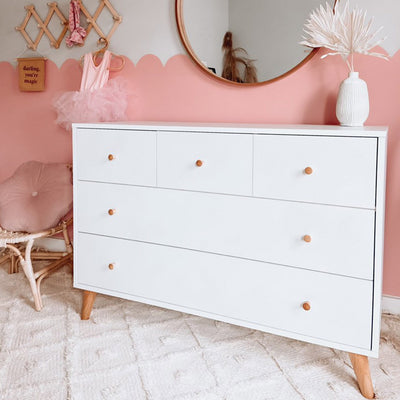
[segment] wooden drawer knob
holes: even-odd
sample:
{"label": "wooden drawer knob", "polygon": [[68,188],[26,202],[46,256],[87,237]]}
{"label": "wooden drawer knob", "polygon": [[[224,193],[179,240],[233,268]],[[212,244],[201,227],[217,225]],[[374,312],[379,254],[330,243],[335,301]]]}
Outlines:
{"label": "wooden drawer knob", "polygon": [[197,167],[201,167],[203,164],[202,160],[197,160],[195,164],[196,164]]}
{"label": "wooden drawer knob", "polygon": [[116,158],[113,154],[109,154],[108,156],[108,160],[111,161],[112,161]]}
{"label": "wooden drawer knob", "polygon": [[108,267],[110,270],[114,270],[115,266],[115,264],[114,263],[110,263],[108,266]]}
{"label": "wooden drawer knob", "polygon": [[310,167],[306,167],[304,170],[305,174],[310,175],[313,173],[313,169]]}
{"label": "wooden drawer knob", "polygon": [[303,239],[306,243],[310,243],[312,240],[311,236],[309,235],[305,235],[304,234]]}
{"label": "wooden drawer knob", "polygon": [[109,215],[111,216],[116,214],[116,209],[109,209],[108,212]]}
{"label": "wooden drawer knob", "polygon": [[306,311],[310,311],[311,310],[311,306],[310,302],[307,301],[302,304],[302,308]]}

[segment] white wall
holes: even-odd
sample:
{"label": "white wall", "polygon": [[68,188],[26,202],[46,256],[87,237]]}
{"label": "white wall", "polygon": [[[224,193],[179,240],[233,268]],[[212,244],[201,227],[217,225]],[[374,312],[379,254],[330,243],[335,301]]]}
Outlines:
{"label": "white wall", "polygon": [[367,10],[367,15],[368,19],[372,17],[374,18],[374,22],[373,27],[376,29],[382,26],[384,28],[381,34],[379,34],[379,38],[387,36],[387,40],[385,40],[381,46],[391,55],[397,52],[400,48],[400,0],[349,0],[349,4],[353,7],[358,7],[364,10]]}
{"label": "white wall", "polygon": [[[116,9],[123,17],[123,21],[111,40],[110,48],[113,52],[128,56],[135,63],[146,54],[153,54],[159,57],[164,63],[175,54],[186,52],[180,42],[176,27],[174,9],[175,0],[110,0]],[[21,56],[26,48],[25,43],[20,33],[15,30],[15,26],[20,25],[24,19],[25,13],[24,6],[28,4],[34,4],[43,20],[47,14],[47,1],[39,0],[11,0],[2,2],[0,17],[0,61],[14,61],[16,57]],[[389,38],[383,45],[390,53],[396,52],[400,47],[400,0],[349,0],[367,10],[369,16],[376,16],[376,25],[383,25]],[[95,50],[97,37],[92,31],[84,47],[75,47],[69,50],[63,42],[59,50],[50,47],[47,38],[43,38],[38,49],[40,53],[60,65],[68,58],[73,58],[77,59],[86,52]],[[84,3],[93,13],[98,4],[98,0],[83,0]],[[68,0],[59,0],[58,3],[64,14],[68,15]],[[275,0],[279,3],[287,0]],[[110,19],[105,25],[110,25]],[[299,4],[303,0],[296,0]],[[205,0],[196,0],[201,3]],[[288,15],[293,14],[287,10]]]}
{"label": "white wall", "polygon": [[[156,54],[164,64],[173,54],[184,53],[184,49],[179,40],[175,22],[174,0],[110,0],[114,7],[123,18],[122,22],[111,39],[110,48],[113,52],[126,55],[135,63],[143,56],[147,54]],[[40,0],[8,1],[3,0],[1,5],[0,20],[0,61],[14,61],[17,57],[29,55],[30,51],[26,52],[26,43],[21,34],[14,29],[22,23],[26,14],[24,6],[30,4],[34,4],[43,21],[48,13],[47,1]],[[37,50],[42,55],[47,57],[60,66],[67,58],[79,59],[84,53],[96,50],[98,36],[92,28],[84,47],[75,46],[71,49],[66,47],[65,42],[62,43],[59,49],[52,48],[47,37],[43,37]],[[112,25],[112,19],[106,9],[102,15],[100,25],[103,30],[108,32]],[[82,0],[86,7],[93,14],[99,4],[99,0]],[[58,0],[58,4],[64,15],[68,18],[69,0]],[[55,29],[60,29],[59,21],[55,19]],[[38,30],[33,26],[34,30],[36,35]],[[85,21],[81,21],[82,25],[86,25]]]}
{"label": "white wall", "polygon": [[[303,26],[311,11],[320,4],[322,0],[245,0],[230,0],[230,28],[233,34],[234,46],[244,48],[247,52],[249,58],[257,60],[254,63],[258,71],[258,80],[263,81],[276,77],[296,66],[302,60],[306,57],[310,50],[299,44],[302,35]],[[334,2],[330,0],[332,7]]]}
{"label": "white wall", "polygon": [[224,35],[229,28],[229,0],[185,0],[183,12],[186,30],[191,46],[195,50],[198,57],[206,66],[215,68],[218,75],[221,75],[222,69],[222,65],[223,53],[221,49]]}

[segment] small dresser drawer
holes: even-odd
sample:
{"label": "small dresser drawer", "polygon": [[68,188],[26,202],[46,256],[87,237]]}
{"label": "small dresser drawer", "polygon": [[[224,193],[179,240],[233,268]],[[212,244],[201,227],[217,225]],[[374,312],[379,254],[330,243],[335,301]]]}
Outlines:
{"label": "small dresser drawer", "polygon": [[254,140],[254,196],[261,197],[310,202],[375,209],[376,156],[377,152],[377,139],[373,138],[331,137],[276,135],[255,135]]}
{"label": "small dresser drawer", "polygon": [[74,139],[76,172],[78,180],[85,180],[103,182],[128,184],[148,186],[155,186],[156,182],[156,133],[151,131],[110,130],[88,129],[79,128],[76,133]]}
{"label": "small dresser drawer", "polygon": [[183,132],[159,132],[157,142],[157,181],[159,187],[190,190],[245,195],[252,195],[252,135]]}
{"label": "small dresser drawer", "polygon": [[276,333],[282,332],[285,336],[302,335],[369,350],[371,345],[372,303],[373,282],[315,272],[187,250],[79,233],[76,237],[74,286],[100,291],[120,297],[133,296],[134,300],[154,304],[247,326]]}
{"label": "small dresser drawer", "polygon": [[373,280],[374,240],[374,222],[375,214],[373,210],[302,203],[238,196],[227,196],[217,194],[88,182],[79,182],[76,186],[76,226],[79,231],[161,244],[291,266]]}

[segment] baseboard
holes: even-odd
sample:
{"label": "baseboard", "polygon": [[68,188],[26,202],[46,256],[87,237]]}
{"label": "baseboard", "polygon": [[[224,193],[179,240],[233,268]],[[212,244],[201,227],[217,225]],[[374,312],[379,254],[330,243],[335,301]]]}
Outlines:
{"label": "baseboard", "polygon": [[399,314],[400,316],[400,297],[388,296],[383,295],[382,300],[382,312],[386,313],[395,314]]}

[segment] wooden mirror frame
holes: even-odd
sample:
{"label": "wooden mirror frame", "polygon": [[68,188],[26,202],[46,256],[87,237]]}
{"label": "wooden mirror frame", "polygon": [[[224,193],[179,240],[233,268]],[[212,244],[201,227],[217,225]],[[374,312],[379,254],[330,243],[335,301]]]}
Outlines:
{"label": "wooden mirror frame", "polygon": [[[186,31],[183,16],[183,2],[186,0],[175,0],[175,12],[178,31],[181,41],[192,60],[201,70],[209,76],[221,82],[238,86],[239,87],[245,87],[260,86],[272,83],[284,78],[292,74],[313,58],[320,48],[314,48],[306,57],[290,70],[274,78],[260,82],[252,83],[243,83],[231,81],[215,74],[206,67],[199,59],[190,44]],[[335,0],[333,8],[334,9],[339,0]]]}

